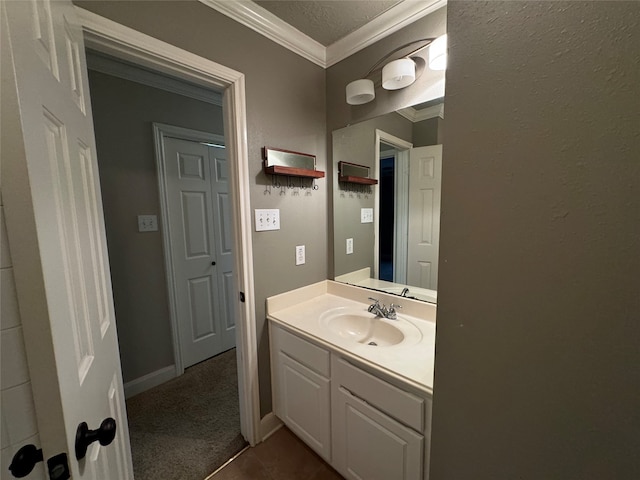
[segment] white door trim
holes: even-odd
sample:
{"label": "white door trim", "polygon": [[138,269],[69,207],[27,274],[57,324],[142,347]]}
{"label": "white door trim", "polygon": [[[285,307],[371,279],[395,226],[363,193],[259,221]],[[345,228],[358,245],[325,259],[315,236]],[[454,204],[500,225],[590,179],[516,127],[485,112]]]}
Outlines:
{"label": "white door trim", "polygon": [[154,122],[152,125],[153,129],[155,156],[159,188],[162,225],[161,232],[162,232],[168,292],[172,335],[173,340],[174,358],[176,377],[184,374],[184,368],[178,322],[177,299],[177,292],[175,286],[175,277],[170,230],[168,194],[164,148],[165,137],[172,137],[199,142],[214,142],[225,145],[225,137],[220,135]]}
{"label": "white door trim", "polygon": [[[375,129],[375,158],[373,168],[373,178],[379,178],[380,166],[380,143],[383,142],[392,145],[400,151],[412,148],[413,144],[379,129]],[[376,188],[374,191],[374,272],[374,278],[379,278],[379,237],[378,233],[380,220],[379,215],[380,189]]]}
{"label": "white door trim", "polygon": [[80,8],[76,7],[77,14],[83,27],[86,47],[207,87],[223,90],[223,114],[230,173],[230,193],[233,223],[237,291],[245,293],[245,303],[239,303],[237,328],[238,364],[238,376],[240,403],[241,433],[252,446],[261,441],[260,432],[259,388],[257,362],[257,339],[254,302],[255,304],[251,227],[246,116],[245,81],[243,74]]}

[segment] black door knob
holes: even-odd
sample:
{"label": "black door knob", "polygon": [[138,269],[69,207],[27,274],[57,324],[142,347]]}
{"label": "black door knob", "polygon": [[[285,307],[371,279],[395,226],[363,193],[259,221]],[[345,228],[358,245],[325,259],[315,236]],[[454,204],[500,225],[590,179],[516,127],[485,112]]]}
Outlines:
{"label": "black door knob", "polygon": [[41,449],[37,449],[33,444],[22,446],[15,454],[9,467],[9,469],[12,475],[17,478],[22,478],[28,475],[33,469],[38,462],[43,461],[43,454]]}
{"label": "black door knob", "polygon": [[215,263],[217,262],[213,261],[212,260],[211,265],[215,266],[217,264]]}
{"label": "black door knob", "polygon": [[77,460],[80,460],[85,457],[89,445],[95,441],[99,441],[100,445],[105,446],[109,445],[115,437],[116,431],[116,421],[112,418],[106,418],[101,424],[99,428],[95,430],[90,430],[86,422],[80,423],[76,431],[75,448],[75,452]]}

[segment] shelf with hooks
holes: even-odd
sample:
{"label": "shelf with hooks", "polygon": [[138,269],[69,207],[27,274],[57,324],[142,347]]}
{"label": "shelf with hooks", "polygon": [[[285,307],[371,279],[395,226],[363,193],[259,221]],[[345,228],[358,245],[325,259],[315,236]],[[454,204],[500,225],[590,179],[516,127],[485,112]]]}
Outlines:
{"label": "shelf with hooks", "polygon": [[369,167],[357,164],[341,161],[338,164],[339,175],[337,179],[341,182],[358,184],[363,185],[377,185],[379,180],[369,177]]}
{"label": "shelf with hooks", "polygon": [[272,175],[281,175],[295,177],[314,178],[323,178],[326,172],[316,170],[316,156],[287,150],[265,147],[263,149],[263,169],[265,173]]}
{"label": "shelf with hooks", "polygon": [[275,175],[282,175],[299,177],[314,178],[322,178],[325,176],[325,172],[315,170],[299,168],[275,165],[268,167],[264,166],[264,172],[268,174]]}

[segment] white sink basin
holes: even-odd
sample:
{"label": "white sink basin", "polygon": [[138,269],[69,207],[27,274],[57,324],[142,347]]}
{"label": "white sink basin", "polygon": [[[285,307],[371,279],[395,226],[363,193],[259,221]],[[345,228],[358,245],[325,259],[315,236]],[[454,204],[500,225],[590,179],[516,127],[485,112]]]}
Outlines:
{"label": "white sink basin", "polygon": [[395,320],[379,318],[365,310],[341,307],[327,311],[321,315],[319,319],[322,327],[327,329],[332,334],[355,344],[366,345],[373,347],[380,346],[391,346],[409,343],[413,344],[418,342],[422,337],[420,330],[411,323],[400,316]]}

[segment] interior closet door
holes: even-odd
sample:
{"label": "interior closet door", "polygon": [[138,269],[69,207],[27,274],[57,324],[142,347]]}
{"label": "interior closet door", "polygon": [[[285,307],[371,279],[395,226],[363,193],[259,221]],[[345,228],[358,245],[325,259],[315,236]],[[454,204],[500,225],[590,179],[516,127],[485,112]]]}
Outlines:
{"label": "interior closet door", "polygon": [[168,137],[164,137],[164,148],[169,214],[169,227],[175,285],[178,329],[183,368],[195,364],[235,346],[234,303],[232,241],[230,227],[226,157],[223,150],[198,142]]}

